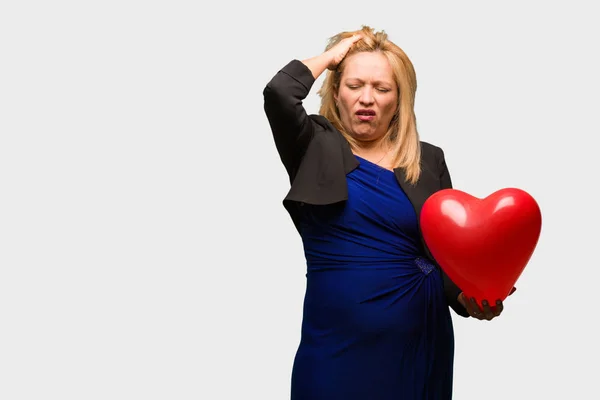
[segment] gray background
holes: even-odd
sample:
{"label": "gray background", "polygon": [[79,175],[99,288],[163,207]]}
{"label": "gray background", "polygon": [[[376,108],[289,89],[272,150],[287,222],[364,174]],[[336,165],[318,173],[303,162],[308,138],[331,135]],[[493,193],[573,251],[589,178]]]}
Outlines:
{"label": "gray background", "polygon": [[[464,399],[598,398],[597,252],[596,150],[592,142],[600,132],[597,114],[599,89],[598,24],[589,2],[419,2],[306,2],[290,4],[263,1],[244,3],[175,1],[33,2],[3,2],[0,15],[0,399],[288,399],[290,372],[300,333],[305,268],[301,242],[280,202],[289,187],[262,109],[263,86],[287,62],[320,54],[329,36],[366,24],[386,31],[414,62],[418,81],[416,112],[421,138],[444,148],[455,187],[482,198],[502,187],[520,187],[534,196],[542,208],[543,228],[538,248],[517,284],[518,291],[505,302],[505,314],[490,323],[456,317],[455,398]],[[317,113],[319,79],[304,106]]]}

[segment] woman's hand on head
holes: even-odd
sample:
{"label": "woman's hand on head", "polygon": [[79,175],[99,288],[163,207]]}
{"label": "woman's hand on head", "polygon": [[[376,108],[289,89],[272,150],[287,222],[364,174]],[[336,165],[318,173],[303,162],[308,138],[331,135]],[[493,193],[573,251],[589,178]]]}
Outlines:
{"label": "woman's hand on head", "polygon": [[[467,298],[462,291],[458,297],[458,301],[464,306],[470,316],[477,319],[490,321],[494,318],[499,316],[502,312],[504,308],[503,303],[500,299],[496,301],[495,307],[491,307],[486,299],[482,301],[483,309],[479,306],[474,298]],[[513,294],[516,289],[514,286],[509,295],[509,296]]]}
{"label": "woman's hand on head", "polygon": [[325,52],[331,57],[331,59],[326,69],[335,70],[342,61],[354,43],[362,39],[362,35],[356,34],[350,37],[345,38]]}

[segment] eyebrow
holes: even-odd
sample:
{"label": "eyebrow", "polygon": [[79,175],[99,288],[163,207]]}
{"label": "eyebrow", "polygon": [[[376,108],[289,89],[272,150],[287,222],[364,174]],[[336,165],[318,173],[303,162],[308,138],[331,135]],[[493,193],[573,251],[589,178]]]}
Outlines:
{"label": "eyebrow", "polygon": [[[394,83],[390,81],[375,80],[374,83],[376,85],[381,84],[385,85],[394,86]],[[354,77],[349,77],[345,78],[345,81],[352,80],[359,81],[357,82],[364,83],[364,80]]]}

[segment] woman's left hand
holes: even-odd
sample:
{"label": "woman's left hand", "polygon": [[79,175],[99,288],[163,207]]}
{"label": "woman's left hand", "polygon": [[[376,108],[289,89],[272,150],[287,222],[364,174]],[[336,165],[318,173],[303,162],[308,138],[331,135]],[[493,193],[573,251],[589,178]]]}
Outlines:
{"label": "woman's left hand", "polygon": [[[498,316],[502,313],[503,309],[503,303],[500,299],[496,301],[495,307],[491,307],[486,299],[482,301],[483,309],[478,305],[474,298],[469,299],[461,292],[458,297],[458,301],[464,306],[470,316],[477,319],[482,320],[487,320],[489,321]],[[517,290],[514,286],[509,295],[509,296]]]}

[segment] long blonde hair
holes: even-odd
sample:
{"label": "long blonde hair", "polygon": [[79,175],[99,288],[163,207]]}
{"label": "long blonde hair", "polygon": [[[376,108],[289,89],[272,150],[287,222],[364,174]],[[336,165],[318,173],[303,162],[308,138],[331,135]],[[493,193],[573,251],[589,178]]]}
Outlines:
{"label": "long blonde hair", "polygon": [[330,38],[325,50],[328,50],[343,39],[358,33],[362,35],[362,39],[355,43],[335,70],[328,70],[322,86],[318,92],[321,98],[320,114],[327,118],[342,134],[354,149],[358,143],[343,127],[338,109],[336,105],[334,95],[338,92],[346,58],[351,55],[360,52],[372,52],[379,51],[389,60],[398,89],[398,105],[383,140],[387,140],[391,146],[394,155],[392,163],[394,168],[400,168],[404,169],[407,181],[413,184],[418,181],[421,171],[421,148],[419,136],[416,126],[416,117],[414,111],[415,96],[417,85],[415,71],[411,61],[402,49],[389,40],[387,35],[384,31],[376,32],[368,26],[363,26],[361,30],[349,32],[342,32]]}

